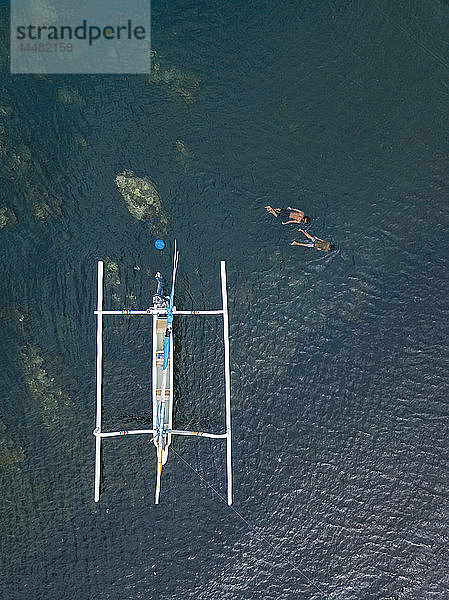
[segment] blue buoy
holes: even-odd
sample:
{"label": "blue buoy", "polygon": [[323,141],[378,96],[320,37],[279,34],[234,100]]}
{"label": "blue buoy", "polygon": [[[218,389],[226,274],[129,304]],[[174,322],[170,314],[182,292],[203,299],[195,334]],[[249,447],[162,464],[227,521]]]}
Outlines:
{"label": "blue buoy", "polygon": [[164,240],[160,239],[158,239],[155,241],[155,245],[156,249],[161,250],[162,250],[165,248],[165,244]]}

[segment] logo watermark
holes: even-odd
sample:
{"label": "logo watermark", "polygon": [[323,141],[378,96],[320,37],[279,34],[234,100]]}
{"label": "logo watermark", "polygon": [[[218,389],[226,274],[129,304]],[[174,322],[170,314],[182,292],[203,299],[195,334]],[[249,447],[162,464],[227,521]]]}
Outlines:
{"label": "logo watermark", "polygon": [[149,74],[151,69],[151,39],[150,0],[96,0],[90,4],[79,6],[71,0],[11,0],[11,73],[18,73],[144,73]]}

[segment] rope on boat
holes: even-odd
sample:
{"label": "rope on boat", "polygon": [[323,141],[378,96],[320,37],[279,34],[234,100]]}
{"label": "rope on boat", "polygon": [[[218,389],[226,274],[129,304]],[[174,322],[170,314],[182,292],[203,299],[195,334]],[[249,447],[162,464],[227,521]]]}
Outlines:
{"label": "rope on boat", "polygon": [[[200,479],[238,516],[257,537],[271,548],[275,553],[279,554],[279,549],[275,546],[265,537],[258,532],[256,528],[247,521],[237,510],[234,506],[228,504],[226,499],[217,491],[215,487],[211,484],[172,447],[172,450],[193,472],[197,474]],[[248,379],[238,363],[231,359],[231,365],[235,367],[240,373],[243,378],[251,388],[260,401],[264,404],[266,409],[272,420],[277,425],[279,429],[287,429],[286,427],[276,423],[277,421],[267,407],[267,403]],[[288,558],[284,555],[288,564],[295,570],[313,587],[319,592],[322,597],[330,599],[330,595],[326,592],[303,571]],[[216,332],[212,325],[211,330],[221,345],[225,345],[223,341]],[[188,291],[189,296],[194,300],[193,295]],[[210,319],[206,314],[206,320]]]}
{"label": "rope on boat", "polygon": [[[213,491],[220,499],[223,502],[238,516],[257,537],[271,548],[276,554],[280,554],[280,548],[271,543],[266,537],[260,534],[254,526],[250,524],[246,518],[231,505],[228,505],[227,500],[217,491],[215,487],[211,484],[187,461],[172,447],[172,451]],[[303,571],[296,565],[283,553],[283,555],[288,564],[295,570],[312,586],[325,598],[330,598],[330,595],[326,592]]]}

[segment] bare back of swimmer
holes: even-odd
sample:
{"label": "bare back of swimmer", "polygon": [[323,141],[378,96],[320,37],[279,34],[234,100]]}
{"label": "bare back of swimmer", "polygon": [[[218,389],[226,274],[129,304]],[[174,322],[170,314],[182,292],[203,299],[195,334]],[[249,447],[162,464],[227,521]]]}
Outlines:
{"label": "bare back of swimmer", "polygon": [[284,219],[288,219],[282,222],[283,225],[290,224],[299,224],[303,222],[308,224],[310,221],[310,217],[306,216],[303,211],[295,208],[289,207],[286,209],[277,208],[273,208],[270,206],[266,206],[265,209],[277,218]]}

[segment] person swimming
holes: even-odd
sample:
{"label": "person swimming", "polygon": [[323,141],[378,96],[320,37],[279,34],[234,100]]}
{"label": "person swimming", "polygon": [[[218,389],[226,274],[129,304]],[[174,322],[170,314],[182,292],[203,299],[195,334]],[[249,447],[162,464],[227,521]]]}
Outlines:
{"label": "person swimming", "polygon": [[265,209],[277,218],[288,219],[288,220],[281,223],[284,225],[292,223],[297,224],[304,222],[306,224],[310,222],[310,217],[306,216],[303,211],[291,207],[287,207],[287,209],[275,208],[270,207],[272,206],[266,206]]}
{"label": "person swimming", "polygon": [[290,245],[297,245],[305,247],[309,247],[326,252],[331,252],[335,250],[335,246],[329,242],[315,236],[312,236],[303,229],[299,229],[309,240],[307,243],[294,241]]}

